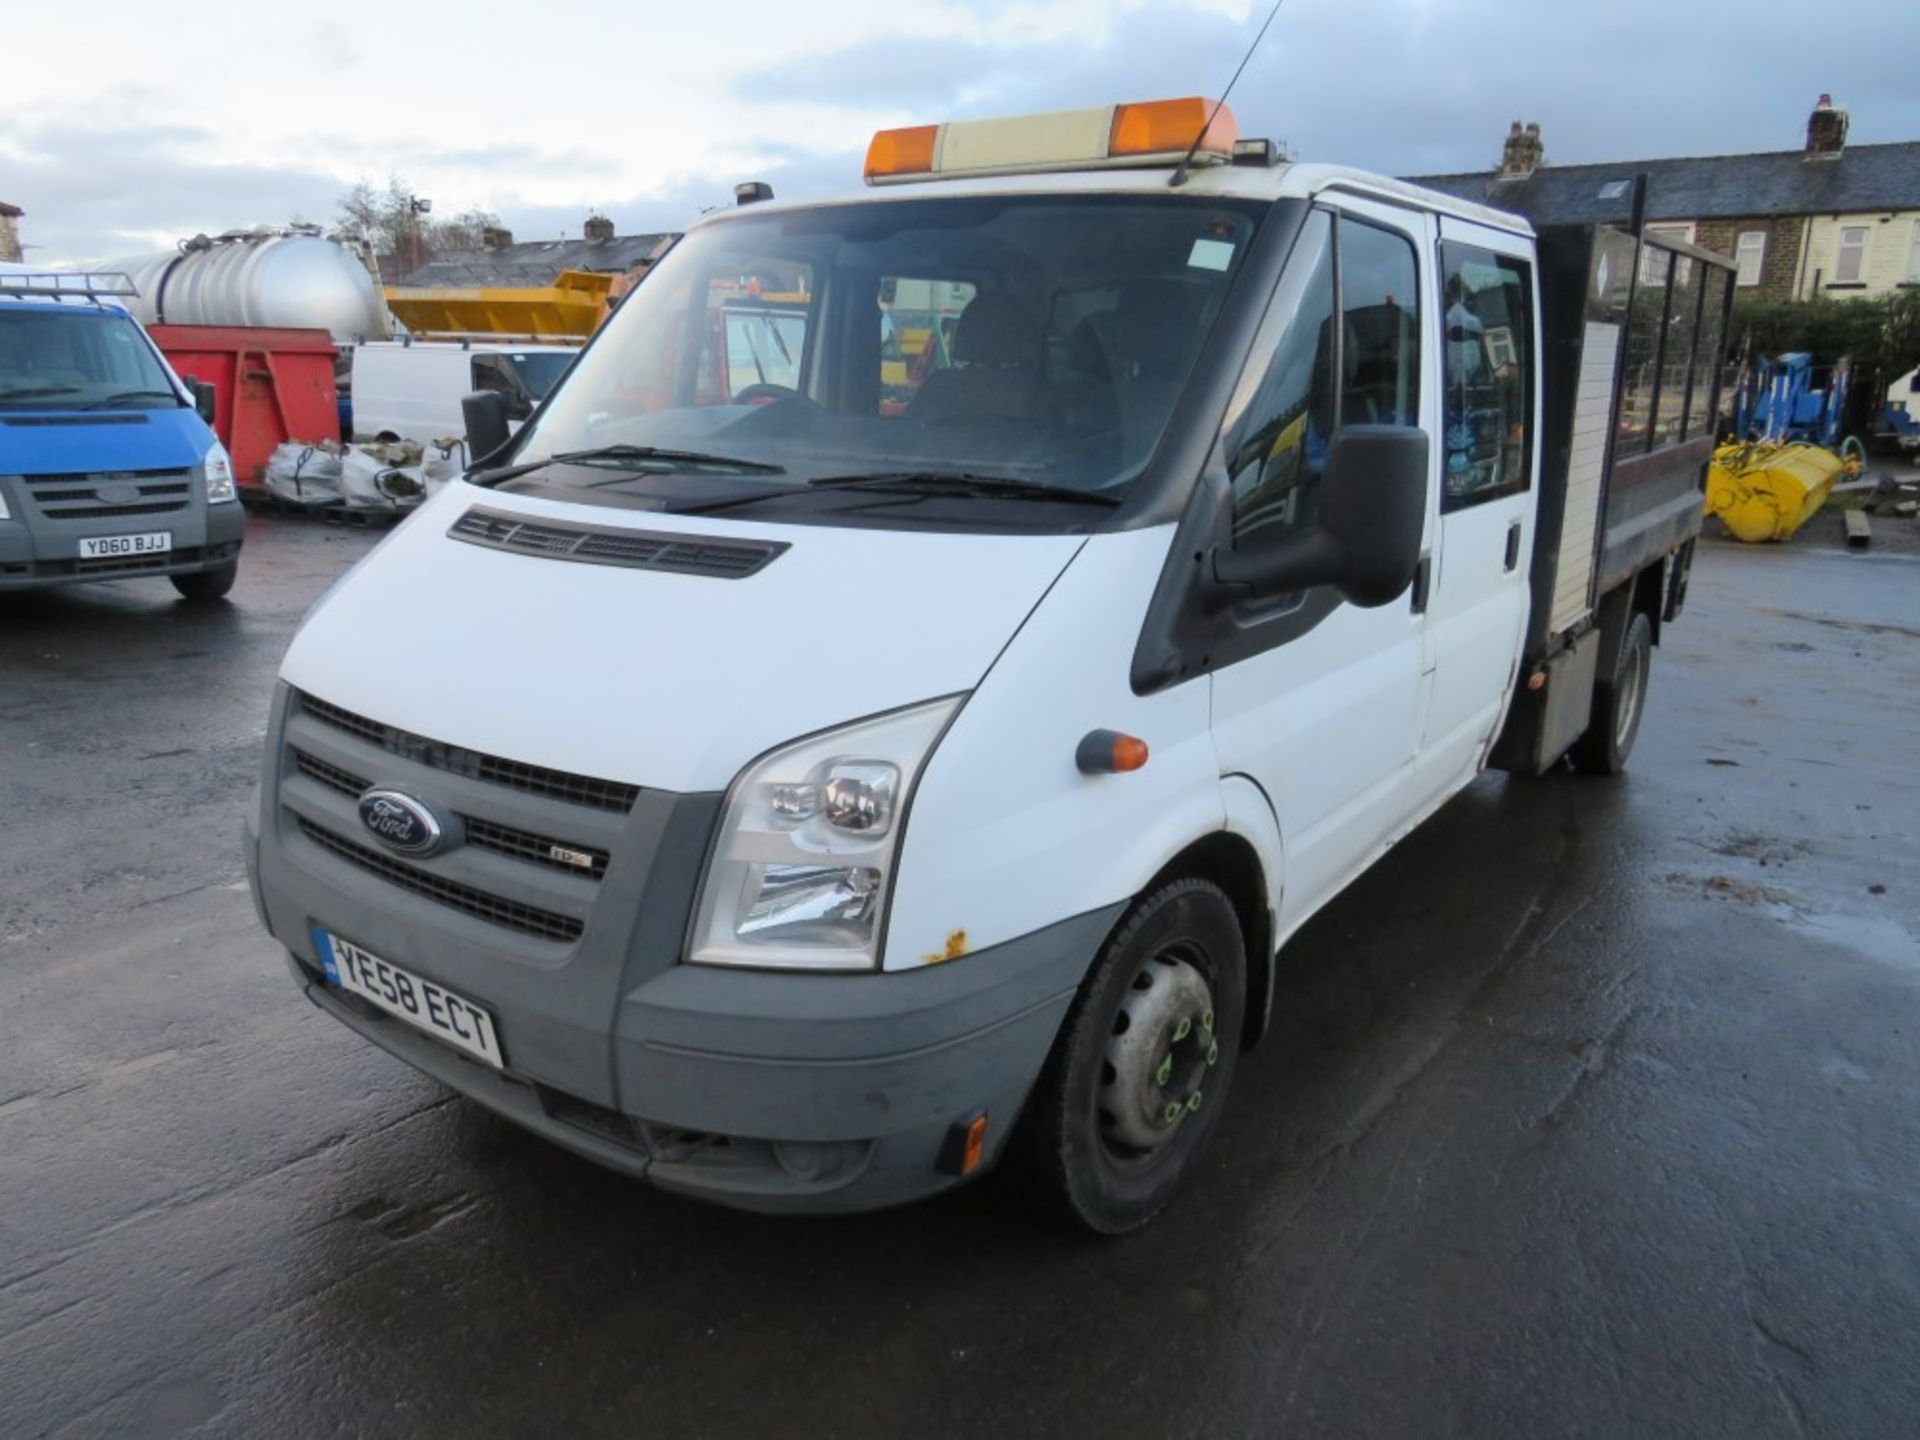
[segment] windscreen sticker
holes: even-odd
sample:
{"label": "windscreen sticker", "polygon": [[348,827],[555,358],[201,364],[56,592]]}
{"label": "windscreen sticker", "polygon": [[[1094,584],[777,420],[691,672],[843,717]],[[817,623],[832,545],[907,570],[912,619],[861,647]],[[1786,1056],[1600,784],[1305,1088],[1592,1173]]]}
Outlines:
{"label": "windscreen sticker", "polygon": [[1233,242],[1198,237],[1193,242],[1188,261],[1189,268],[1197,268],[1223,272],[1229,269],[1236,248]]}

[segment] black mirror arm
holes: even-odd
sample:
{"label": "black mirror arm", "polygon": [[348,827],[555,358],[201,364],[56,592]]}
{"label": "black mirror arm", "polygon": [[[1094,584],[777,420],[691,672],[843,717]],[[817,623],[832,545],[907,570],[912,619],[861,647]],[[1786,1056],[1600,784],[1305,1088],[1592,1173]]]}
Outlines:
{"label": "black mirror arm", "polygon": [[1345,573],[1346,557],[1343,546],[1327,532],[1317,528],[1272,545],[1241,550],[1228,545],[1217,546],[1210,555],[1211,595],[1219,606],[1340,581]]}

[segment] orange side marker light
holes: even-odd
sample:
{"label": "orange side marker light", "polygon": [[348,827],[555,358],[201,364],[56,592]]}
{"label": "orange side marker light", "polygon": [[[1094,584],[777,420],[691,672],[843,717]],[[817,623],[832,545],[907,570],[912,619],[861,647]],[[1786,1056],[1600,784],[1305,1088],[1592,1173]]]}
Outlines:
{"label": "orange side marker light", "polygon": [[935,1162],[935,1170],[962,1178],[972,1174],[979,1166],[984,1156],[984,1146],[988,1125],[988,1111],[980,1109],[963,1116],[950,1126]]}
{"label": "orange side marker light", "polygon": [[1145,741],[1137,737],[1107,729],[1095,729],[1084,736],[1076,748],[1075,760],[1077,768],[1089,775],[1136,771],[1144,767],[1149,757],[1149,747]]}
{"label": "orange side marker light", "polygon": [[982,1111],[966,1128],[961,1172],[963,1176],[972,1173],[981,1162],[989,1117]]}

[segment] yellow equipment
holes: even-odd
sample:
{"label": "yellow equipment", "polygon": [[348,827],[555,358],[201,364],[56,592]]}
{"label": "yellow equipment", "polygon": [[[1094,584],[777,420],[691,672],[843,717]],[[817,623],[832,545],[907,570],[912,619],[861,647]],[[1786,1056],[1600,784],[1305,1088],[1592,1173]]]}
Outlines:
{"label": "yellow equipment", "polygon": [[1841,457],[1830,450],[1804,442],[1725,444],[1715,451],[1708,476],[1705,504],[1706,514],[1718,517],[1733,536],[1747,542],[1784,541],[1794,534],[1822,505],[1847,467]]}
{"label": "yellow equipment", "polygon": [[552,342],[585,341],[609,313],[608,301],[616,275],[577,270],[563,270],[549,287],[385,287],[389,309],[418,337],[474,337],[536,339]]}

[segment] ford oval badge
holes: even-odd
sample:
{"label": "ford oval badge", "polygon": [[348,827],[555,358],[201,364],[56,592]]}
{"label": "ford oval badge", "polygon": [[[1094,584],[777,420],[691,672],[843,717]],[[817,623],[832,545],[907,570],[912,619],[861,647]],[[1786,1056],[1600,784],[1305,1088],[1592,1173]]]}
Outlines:
{"label": "ford oval badge", "polygon": [[418,856],[430,855],[439,848],[443,837],[442,827],[430,810],[418,800],[398,791],[376,788],[364,792],[358,801],[358,812],[365,827],[388,848],[403,854]]}

